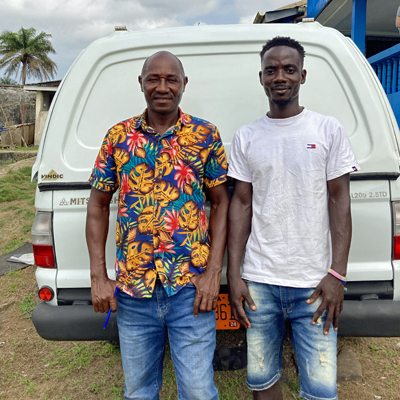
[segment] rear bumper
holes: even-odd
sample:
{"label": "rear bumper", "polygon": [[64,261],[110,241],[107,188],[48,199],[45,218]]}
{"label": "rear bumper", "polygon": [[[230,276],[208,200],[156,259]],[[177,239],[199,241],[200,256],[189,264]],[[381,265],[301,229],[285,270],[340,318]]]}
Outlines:
{"label": "rear bumper", "polygon": [[111,313],[106,329],[103,329],[106,317],[106,313],[95,313],[92,305],[51,306],[43,302],[36,306],[32,314],[32,321],[39,335],[46,340],[65,341],[82,341],[109,340],[118,340],[117,318],[116,313]]}
{"label": "rear bumper", "polygon": [[344,307],[340,316],[338,332],[340,336],[365,337],[400,337],[400,302],[391,300],[365,300],[363,301],[344,301]]}
{"label": "rear bumper", "polygon": [[[94,313],[92,305],[51,306],[45,303],[41,303],[33,310],[32,319],[35,327],[39,335],[46,340],[67,341],[114,340],[118,340],[118,333],[116,313],[112,313],[106,329],[103,329],[106,314]],[[339,336],[360,337],[400,337],[400,302],[389,300],[370,300],[366,301],[345,301],[343,310],[340,317]]]}

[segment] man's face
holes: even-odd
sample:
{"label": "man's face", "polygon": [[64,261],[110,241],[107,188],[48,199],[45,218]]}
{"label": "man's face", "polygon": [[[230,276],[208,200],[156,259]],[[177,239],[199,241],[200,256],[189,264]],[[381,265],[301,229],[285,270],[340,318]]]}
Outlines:
{"label": "man's face", "polygon": [[148,59],[143,69],[142,74],[139,78],[139,83],[144,94],[148,109],[158,114],[162,115],[177,112],[187,81],[187,77],[185,77],[181,66],[177,59],[172,54],[165,52],[160,52]]}
{"label": "man's face", "polygon": [[261,65],[262,69],[259,74],[261,84],[264,88],[264,90],[270,101],[279,106],[285,106],[293,103],[293,101],[298,99],[299,92],[301,84],[305,83],[306,73],[303,69],[303,65],[300,54],[296,49],[286,46],[278,46],[270,49],[264,54]]}

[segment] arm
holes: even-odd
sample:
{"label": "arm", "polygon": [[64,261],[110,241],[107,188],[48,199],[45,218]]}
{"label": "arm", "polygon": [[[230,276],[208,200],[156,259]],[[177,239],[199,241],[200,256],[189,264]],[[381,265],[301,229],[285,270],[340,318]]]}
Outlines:
{"label": "arm", "polygon": [[[346,276],[348,257],[350,246],[352,232],[350,202],[349,183],[349,173],[338,178],[328,181],[329,201],[328,205],[329,209],[329,220],[332,244],[332,263],[331,268],[342,276]],[[312,322],[314,325],[325,309],[328,309],[327,317],[324,328],[324,334],[328,334],[330,325],[333,322],[334,331],[338,329],[340,312],[343,310],[344,287],[341,281],[329,274],[327,274],[321,281],[310,298],[307,303],[311,304],[322,294],[322,302],[313,317]]]}
{"label": "arm", "polygon": [[400,17],[398,16],[396,16],[396,21],[395,22],[396,28],[400,28]]}
{"label": "arm", "polygon": [[255,311],[256,307],[251,297],[247,286],[240,276],[240,268],[245,247],[247,241],[251,231],[252,205],[252,184],[244,181],[234,180],[234,191],[229,210],[228,225],[228,270],[227,274],[230,298],[233,314],[236,320],[247,328],[251,327],[243,308],[243,300],[246,300],[249,306]]}
{"label": "arm", "polygon": [[196,287],[196,295],[193,306],[193,312],[196,317],[199,312],[209,312],[217,307],[218,298],[223,259],[226,243],[227,221],[227,215],[229,204],[229,197],[226,184],[221,184],[217,186],[209,189],[209,193],[211,201],[211,209],[209,222],[211,242],[210,252],[205,272],[192,278],[191,281]]}
{"label": "arm", "polygon": [[108,278],[106,269],[105,248],[108,231],[109,221],[109,205],[112,197],[112,193],[105,193],[92,187],[87,209],[86,230],[86,239],[89,253],[91,276],[91,296],[95,312],[108,312],[110,306],[114,313],[117,308],[117,303],[114,294],[116,283]]}

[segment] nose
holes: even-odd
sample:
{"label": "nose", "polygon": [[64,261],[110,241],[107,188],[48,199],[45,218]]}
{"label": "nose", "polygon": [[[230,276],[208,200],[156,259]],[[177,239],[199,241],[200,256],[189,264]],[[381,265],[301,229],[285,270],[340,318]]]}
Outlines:
{"label": "nose", "polygon": [[162,93],[168,93],[169,91],[169,87],[168,87],[166,79],[160,79],[159,83],[157,87],[157,92]]}
{"label": "nose", "polygon": [[286,77],[283,69],[277,69],[276,73],[274,77],[275,78],[274,80],[279,82],[286,81]]}

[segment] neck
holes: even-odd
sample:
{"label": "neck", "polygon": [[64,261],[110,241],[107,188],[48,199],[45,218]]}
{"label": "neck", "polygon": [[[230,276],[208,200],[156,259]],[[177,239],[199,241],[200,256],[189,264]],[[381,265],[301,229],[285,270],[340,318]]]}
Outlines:
{"label": "neck", "polygon": [[270,102],[270,110],[267,114],[269,118],[281,119],[293,117],[299,114],[303,111],[304,107],[300,106],[298,103],[294,104],[280,105],[273,102]]}
{"label": "neck", "polygon": [[175,125],[179,118],[179,110],[174,111],[170,113],[164,114],[155,113],[155,112],[147,108],[147,116],[146,121],[148,125],[157,131],[161,135],[165,133],[170,127]]}

